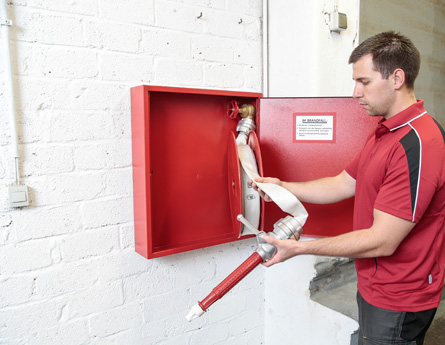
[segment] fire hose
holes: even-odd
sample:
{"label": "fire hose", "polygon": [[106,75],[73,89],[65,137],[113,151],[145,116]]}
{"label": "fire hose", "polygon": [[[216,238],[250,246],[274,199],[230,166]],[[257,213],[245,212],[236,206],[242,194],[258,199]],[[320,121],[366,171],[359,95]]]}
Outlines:
{"label": "fire hose", "polygon": [[[249,232],[257,235],[258,247],[254,253],[248,258],[226,278],[217,286],[212,290],[210,294],[201,301],[198,301],[191,309],[186,317],[190,321],[203,315],[214,302],[221,298],[254,269],[261,263],[270,259],[276,254],[276,247],[264,241],[264,236],[267,235],[280,240],[284,240],[293,238],[297,239],[296,234],[301,234],[308,215],[304,207],[298,199],[290,192],[286,189],[278,185],[270,183],[260,183],[256,182],[259,188],[265,192],[282,210],[290,215],[277,221],[274,225],[273,231],[267,234],[263,231],[256,230],[259,223],[259,204],[254,207],[254,211],[244,208],[245,201],[243,204],[243,212],[247,212],[245,217],[240,213],[235,219],[243,224],[243,229],[248,229],[241,234]],[[252,149],[248,144],[248,140],[249,134],[254,134],[255,126],[254,120],[255,116],[255,110],[253,105],[244,105],[240,109],[236,101],[232,101],[228,107],[228,116],[234,120],[239,112],[242,118],[239,122],[236,130],[238,134],[236,141],[236,148],[239,159],[244,189],[248,179],[254,180],[259,177],[255,155]],[[254,224],[250,223],[253,218]]]}

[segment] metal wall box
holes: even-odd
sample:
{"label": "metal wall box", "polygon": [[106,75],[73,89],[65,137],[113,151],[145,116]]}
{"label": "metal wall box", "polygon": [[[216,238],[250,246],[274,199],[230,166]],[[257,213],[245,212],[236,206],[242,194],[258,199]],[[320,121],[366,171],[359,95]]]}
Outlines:
{"label": "metal wall box", "polygon": [[[302,181],[339,173],[360,150],[369,134],[375,127],[376,120],[367,116],[356,100],[349,98],[261,98],[261,94],[254,93],[149,86],[132,87],[131,92],[135,240],[136,251],[148,259],[239,240],[233,229],[229,203],[227,161],[227,140],[230,133],[235,132],[237,123],[226,115],[228,104],[234,99],[240,104],[254,104],[257,109],[257,133],[261,147],[264,176],[277,176],[284,180]],[[310,215],[304,229],[304,235],[315,237],[333,236],[352,229],[352,199],[333,205],[305,205]],[[262,209],[264,231],[272,231],[274,222],[283,217],[283,212],[271,202]],[[320,133],[311,131],[311,125],[314,121],[322,122]]]}

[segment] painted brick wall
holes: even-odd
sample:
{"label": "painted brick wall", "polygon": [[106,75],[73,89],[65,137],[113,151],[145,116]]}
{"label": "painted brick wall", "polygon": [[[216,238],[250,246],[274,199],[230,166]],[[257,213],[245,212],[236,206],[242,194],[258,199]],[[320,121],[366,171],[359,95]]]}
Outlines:
{"label": "painted brick wall", "polygon": [[263,343],[264,307],[263,268],[258,268],[199,320],[189,323],[184,318],[191,305],[206,295],[256,248],[255,240],[248,240],[153,260],[146,260],[134,252],[131,154],[130,87],[145,84],[261,92],[261,0],[192,0],[174,1],[152,0],[8,0],[8,17],[15,22],[11,32],[11,44],[21,160],[20,169],[21,179],[30,189],[31,206],[23,209],[9,209],[6,186],[13,182],[13,175],[8,118],[5,110],[4,71],[0,70],[0,276],[0,344],[17,345],[31,344],[196,345],[222,344],[241,345]]}

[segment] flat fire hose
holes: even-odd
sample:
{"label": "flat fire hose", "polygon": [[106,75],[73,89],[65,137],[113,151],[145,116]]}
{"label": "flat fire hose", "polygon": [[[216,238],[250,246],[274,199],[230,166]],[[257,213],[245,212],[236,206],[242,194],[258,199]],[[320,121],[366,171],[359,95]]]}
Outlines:
{"label": "flat fire hose", "polygon": [[[278,185],[270,183],[262,183],[256,182],[256,183],[260,189],[270,196],[271,199],[285,212],[295,217],[299,224],[304,225],[308,216],[308,214],[306,210],[299,200],[288,190]],[[249,145],[247,145],[247,135],[244,133],[240,133],[236,139],[237,143],[239,159],[244,170],[251,180],[253,180],[260,177],[257,172],[255,155]]]}
{"label": "flat fire hose", "polygon": [[[243,212],[248,212],[245,219],[241,214],[237,217],[251,232],[257,235],[259,246],[257,250],[225,279],[219,285],[214,288],[208,296],[194,305],[189,312],[186,317],[190,321],[203,315],[212,304],[221,298],[256,267],[261,263],[271,258],[275,253],[276,248],[264,241],[262,237],[265,233],[256,229],[259,223],[259,203],[257,203],[257,211],[244,207],[245,200],[247,184],[248,179],[254,180],[260,177],[258,173],[257,163],[253,150],[247,143],[249,133],[241,131],[236,139],[236,148],[241,166],[240,174],[245,174],[248,176],[241,176],[243,193]],[[291,215],[277,222],[274,226],[274,231],[268,234],[278,239],[288,239],[294,236],[296,232],[301,233],[303,225],[305,224],[308,214],[301,202],[288,190],[278,185],[270,183],[261,183],[255,182],[261,190],[268,194],[273,201],[285,212]],[[254,224],[250,223],[251,219],[253,219]]]}

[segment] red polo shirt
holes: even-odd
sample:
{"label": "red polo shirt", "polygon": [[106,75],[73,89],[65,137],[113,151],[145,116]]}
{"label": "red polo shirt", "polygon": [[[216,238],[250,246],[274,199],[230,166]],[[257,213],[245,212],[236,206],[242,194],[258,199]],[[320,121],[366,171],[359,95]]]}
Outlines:
{"label": "red polo shirt", "polygon": [[445,133],[441,126],[424,110],[423,101],[418,102],[387,120],[380,121],[374,134],[370,136],[363,150],[348,166],[345,171],[356,180],[356,188],[354,212],[354,230],[370,228],[373,223],[373,208],[390,214],[417,223],[392,256],[374,258],[356,259],[356,266],[358,278],[358,289],[365,300],[373,305],[384,309],[413,312],[436,308],[439,303],[444,283],[445,249],[444,231],[445,215]]}

